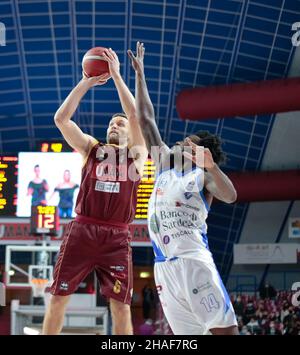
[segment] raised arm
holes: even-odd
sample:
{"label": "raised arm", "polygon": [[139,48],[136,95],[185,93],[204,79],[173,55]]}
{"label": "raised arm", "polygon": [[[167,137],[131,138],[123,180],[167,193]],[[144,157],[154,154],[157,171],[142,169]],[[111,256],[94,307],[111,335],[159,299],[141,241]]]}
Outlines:
{"label": "raised arm", "polygon": [[75,122],[71,120],[71,119],[79,104],[82,98],[88,90],[92,87],[96,85],[102,85],[106,83],[110,75],[104,74],[98,77],[86,78],[84,75],[83,78],[71,92],[60,107],[56,113],[54,117],[55,124],[61,132],[64,138],[71,147],[75,149],[85,157],[89,152],[91,148],[96,142],[94,138],[82,132],[82,131]]}
{"label": "raised arm", "polygon": [[135,98],[134,97],[125,83],[120,73],[120,65],[118,57],[116,53],[110,48],[103,52],[103,55],[109,63],[109,68],[111,76],[114,82],[117,89],[120,101],[122,108],[128,119],[129,123],[129,131],[131,146],[131,153],[136,157],[135,162],[136,167],[140,175],[142,175],[145,161],[147,158],[147,154],[145,142],[139,123],[137,119]]}
{"label": "raised arm", "polygon": [[103,56],[108,62],[109,66],[110,74],[115,84],[123,111],[128,118],[134,116],[136,112],[135,103],[135,99],[134,97],[125,83],[120,73],[120,65],[118,57],[115,51],[110,48],[104,51]]}
{"label": "raised arm", "polygon": [[[185,151],[183,155],[194,162],[198,167],[205,168],[206,172],[205,173],[204,186],[209,193],[214,197],[222,201],[227,203],[231,203],[235,202],[237,198],[237,194],[235,189],[231,181],[228,176],[224,173],[222,171],[215,162],[209,149],[201,146],[198,146],[194,143],[188,138],[186,140],[192,149],[192,155]],[[202,158],[197,161],[196,149],[201,150],[202,148]]]}
{"label": "raised arm", "polygon": [[131,50],[128,50],[128,54],[132,62],[132,65],[135,71],[136,81],[135,95],[137,115],[143,135],[145,139],[146,144],[149,154],[151,151],[151,146],[161,146],[165,145],[162,139],[155,121],[155,115],[154,110],[149,94],[146,82],[144,71],[144,57],[145,49],[143,43],[137,42],[136,57]]}

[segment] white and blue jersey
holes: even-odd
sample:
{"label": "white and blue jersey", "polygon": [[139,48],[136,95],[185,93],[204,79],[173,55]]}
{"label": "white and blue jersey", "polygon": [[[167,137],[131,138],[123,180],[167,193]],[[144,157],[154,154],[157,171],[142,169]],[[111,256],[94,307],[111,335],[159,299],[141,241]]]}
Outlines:
{"label": "white and blue jersey", "polygon": [[197,168],[184,175],[174,169],[163,172],[159,175],[155,184],[148,206],[148,223],[150,236],[157,262],[168,260],[177,257],[197,259],[201,261],[212,261],[212,256],[208,247],[206,218],[207,219],[209,208],[205,199],[202,188],[204,179],[204,173],[203,169]]}
{"label": "white and blue jersey", "polygon": [[204,169],[196,168],[184,174],[173,169],[162,172],[157,178],[148,206],[148,228],[155,255],[155,262],[154,273],[156,285],[164,313],[175,335],[196,334],[208,334],[210,329],[229,327],[237,324],[233,308],[226,290],[215,265],[208,245],[206,220],[208,215],[209,207],[203,194],[204,178]]}

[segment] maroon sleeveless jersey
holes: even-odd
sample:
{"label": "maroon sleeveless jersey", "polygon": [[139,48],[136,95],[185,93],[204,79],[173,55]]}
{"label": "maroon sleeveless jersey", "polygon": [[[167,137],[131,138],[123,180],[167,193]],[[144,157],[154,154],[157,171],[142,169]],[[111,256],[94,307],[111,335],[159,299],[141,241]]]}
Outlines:
{"label": "maroon sleeveless jersey", "polygon": [[122,223],[128,224],[134,219],[136,208],[138,186],[140,182],[140,177],[135,167],[133,159],[129,157],[127,148],[121,149],[115,146],[107,144],[105,145],[98,143],[92,149],[82,170],[82,179],[79,193],[77,199],[75,211],[79,215],[88,217],[103,221]]}

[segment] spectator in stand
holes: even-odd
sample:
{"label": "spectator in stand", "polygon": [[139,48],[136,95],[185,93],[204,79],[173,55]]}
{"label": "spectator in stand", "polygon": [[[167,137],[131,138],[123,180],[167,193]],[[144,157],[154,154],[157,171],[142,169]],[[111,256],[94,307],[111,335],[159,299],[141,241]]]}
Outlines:
{"label": "spectator in stand", "polygon": [[251,335],[251,334],[247,328],[247,326],[243,326],[240,332],[240,335]]}
{"label": "spectator in stand", "polygon": [[257,320],[253,317],[249,320],[251,321],[249,323],[248,321],[247,328],[252,335],[257,334],[260,330],[260,328]]}
{"label": "spectator in stand", "polygon": [[260,298],[264,300],[265,299],[274,299],[276,296],[277,292],[274,287],[267,282],[264,284],[262,284],[259,290]]}
{"label": "spectator in stand", "polygon": [[[238,325],[239,333],[243,335],[249,334],[260,335],[300,335],[300,307],[292,307],[291,300],[292,293],[285,291],[279,291],[275,300],[268,299],[262,300],[252,296],[244,295],[239,296],[235,299],[231,299],[234,305],[239,305],[240,301],[244,306],[244,312],[238,316]],[[239,306],[241,310],[243,308]]]}
{"label": "spectator in stand", "polygon": [[244,313],[244,317],[243,320],[244,324],[247,324],[250,320],[251,318],[255,316],[255,312],[256,312],[254,305],[252,301],[249,301],[246,306]]}
{"label": "spectator in stand", "polygon": [[244,312],[244,304],[242,302],[240,294],[238,297],[237,295],[237,299],[233,302],[233,306],[235,313],[237,317],[239,316],[243,316]]}
{"label": "spectator in stand", "polygon": [[143,316],[145,321],[149,319],[152,315],[153,316],[152,312],[154,309],[154,292],[152,288],[151,287],[150,283],[147,283],[142,290],[143,302],[142,301],[143,312]]}
{"label": "spectator in stand", "polygon": [[278,325],[280,324],[272,321],[269,324],[269,326],[266,331],[266,335],[282,335],[282,334],[279,329]]}

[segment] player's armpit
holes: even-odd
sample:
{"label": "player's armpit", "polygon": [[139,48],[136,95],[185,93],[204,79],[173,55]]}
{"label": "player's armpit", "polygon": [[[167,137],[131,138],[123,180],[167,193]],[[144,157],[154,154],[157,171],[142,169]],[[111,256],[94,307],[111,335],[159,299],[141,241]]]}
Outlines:
{"label": "player's armpit", "polygon": [[70,121],[65,122],[55,121],[57,127],[58,127],[64,138],[71,147],[76,150],[85,158],[89,153],[92,146],[94,145],[97,140],[91,136],[84,133],[82,131],[74,121],[68,120]]}

